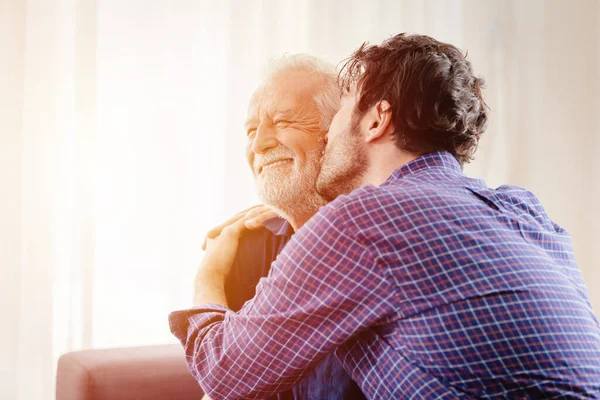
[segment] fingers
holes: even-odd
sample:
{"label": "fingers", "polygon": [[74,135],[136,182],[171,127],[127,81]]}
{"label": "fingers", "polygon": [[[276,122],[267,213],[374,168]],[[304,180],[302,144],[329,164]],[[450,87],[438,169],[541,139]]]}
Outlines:
{"label": "fingers", "polygon": [[252,210],[233,223],[227,226],[221,231],[221,235],[234,235],[237,237],[239,237],[245,228],[245,223],[249,220],[247,219],[253,217]]}
{"label": "fingers", "polygon": [[221,232],[224,228],[236,222],[240,219],[243,218],[250,209],[247,209],[235,215],[223,223],[215,227],[208,232],[205,237],[202,245],[202,249],[206,251],[207,240],[216,238]]}
{"label": "fingers", "polygon": [[274,210],[267,208],[263,210],[258,212],[258,214],[253,217],[249,219],[245,222],[245,227],[250,230],[259,228],[263,226],[263,222],[268,219],[273,218],[279,216]]}
{"label": "fingers", "polygon": [[[246,220],[262,214],[271,209],[263,205],[255,205],[244,210],[236,214],[223,223],[215,227],[208,232],[205,237],[202,244],[202,249],[206,250],[207,243],[209,239],[213,239],[219,236],[223,230],[227,227],[236,223],[243,219]],[[262,220],[261,220],[259,224],[262,224]],[[242,223],[242,229],[244,226]]]}

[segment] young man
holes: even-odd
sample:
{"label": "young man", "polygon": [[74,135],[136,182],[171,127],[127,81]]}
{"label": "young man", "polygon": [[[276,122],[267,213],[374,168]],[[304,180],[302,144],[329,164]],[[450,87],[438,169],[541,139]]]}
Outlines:
{"label": "young man", "polygon": [[462,164],[470,160],[488,120],[481,92],[482,81],[474,75],[470,64],[457,48],[425,36],[400,34],[377,46],[362,46],[350,59],[340,75],[344,94],[341,108],[331,124],[316,189],[328,200],[343,194],[321,209],[293,237],[272,266],[269,277],[260,281],[254,298],[236,313],[224,307],[223,282],[233,260],[244,218],[230,226],[211,242],[196,279],[196,307],[171,314],[171,329],[185,347],[190,369],[206,391],[218,398],[263,397],[291,386],[332,350],[369,399],[485,397],[534,398],[560,397],[581,398],[600,397],[600,327],[592,310],[582,276],[576,264],[568,234],[548,218],[534,194],[510,185],[492,189],[462,173]]}

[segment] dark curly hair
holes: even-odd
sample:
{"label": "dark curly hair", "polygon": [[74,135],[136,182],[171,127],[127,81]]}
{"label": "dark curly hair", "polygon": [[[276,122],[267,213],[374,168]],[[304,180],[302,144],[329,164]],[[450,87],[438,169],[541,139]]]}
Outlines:
{"label": "dark curly hair", "polygon": [[487,125],[487,106],[482,97],[483,79],[474,75],[471,64],[460,50],[452,45],[440,42],[428,36],[402,33],[385,40],[381,45],[370,45],[366,42],[345,61],[338,78],[341,87],[346,88],[355,81],[359,95],[355,117],[362,117],[367,110],[378,102],[384,100],[390,103],[396,145],[402,150],[421,154],[443,150],[450,152],[462,165],[472,160],[480,138]]}

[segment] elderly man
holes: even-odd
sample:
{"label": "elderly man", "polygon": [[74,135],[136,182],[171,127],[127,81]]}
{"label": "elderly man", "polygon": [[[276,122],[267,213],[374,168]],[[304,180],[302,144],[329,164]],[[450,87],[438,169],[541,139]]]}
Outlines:
{"label": "elderly man", "polygon": [[222,303],[222,279],[230,267],[244,220],[234,223],[211,242],[196,281],[198,307],[171,314],[171,329],[186,348],[190,367],[205,389],[223,398],[261,397],[288,387],[333,350],[369,399],[423,398],[600,398],[600,324],[595,316],[566,231],[550,220],[536,196],[524,189],[507,185],[494,189],[463,174],[462,166],[472,158],[487,121],[487,111],[481,94],[482,80],[476,76],[461,50],[426,36],[400,34],[379,45],[364,45],[353,54],[343,70],[341,83],[345,90],[341,106],[330,127],[316,189],[328,199],[336,199],[322,208],[296,233],[274,263],[269,276],[258,284],[255,297],[235,313]]}
{"label": "elderly man", "polygon": [[[300,227],[326,203],[316,191],[315,184],[324,147],[323,137],[339,107],[340,93],[334,67],[318,59],[305,55],[285,56],[274,63],[268,76],[252,97],[248,110],[246,129],[248,145],[246,155],[254,175],[257,191],[262,201],[277,210],[278,214],[286,218],[272,218],[275,214],[262,206],[241,213],[208,233],[209,238],[217,236],[223,228],[243,218],[253,218],[245,226],[250,229],[241,238],[234,263],[225,282],[226,304],[233,310],[238,310],[255,295],[255,287],[261,277],[266,277],[272,263],[296,230]],[[305,378],[290,390],[274,395],[273,399],[360,399],[365,397],[332,353],[307,374]]]}

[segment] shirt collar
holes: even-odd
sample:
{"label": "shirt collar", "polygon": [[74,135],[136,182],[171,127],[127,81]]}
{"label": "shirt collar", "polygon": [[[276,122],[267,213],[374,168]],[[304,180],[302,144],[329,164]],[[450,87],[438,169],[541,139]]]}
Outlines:
{"label": "shirt collar", "polygon": [[294,231],[290,223],[286,220],[280,217],[274,217],[263,221],[263,225],[275,235],[278,236],[289,236],[293,235]]}
{"label": "shirt collar", "polygon": [[462,168],[456,158],[446,151],[439,151],[422,155],[415,159],[405,164],[393,172],[391,176],[387,179],[386,183],[397,180],[422,170],[430,169],[432,168],[445,170],[454,173],[462,174]]}

